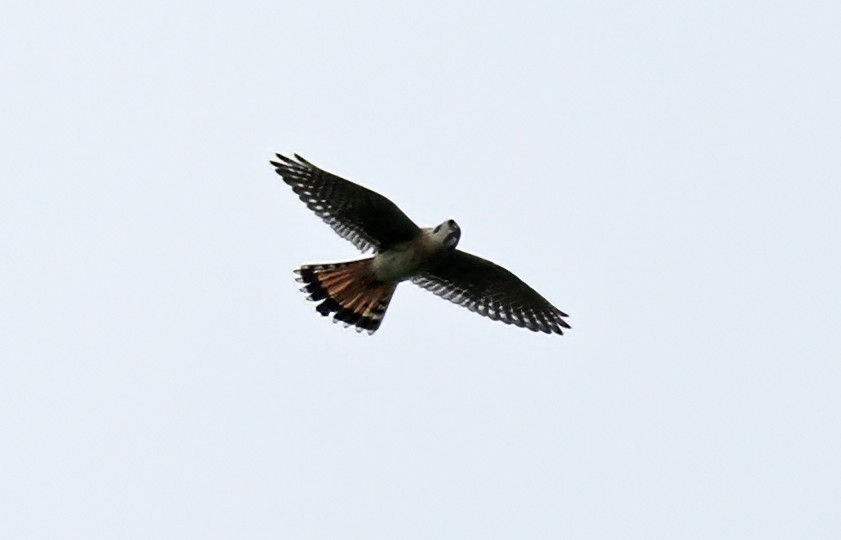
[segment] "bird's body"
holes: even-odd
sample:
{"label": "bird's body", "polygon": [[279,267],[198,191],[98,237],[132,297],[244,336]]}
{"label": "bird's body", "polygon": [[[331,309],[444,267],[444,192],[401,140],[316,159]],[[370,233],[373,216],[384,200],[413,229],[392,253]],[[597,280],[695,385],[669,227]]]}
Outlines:
{"label": "bird's body", "polygon": [[460,234],[457,224],[451,219],[435,228],[423,228],[417,239],[401,243],[383,252],[377,254],[372,261],[372,269],[378,279],[385,281],[403,281],[411,278],[427,265],[445,255],[448,249],[446,242],[448,234],[456,236]]}
{"label": "bird's body", "polygon": [[562,328],[569,328],[564,314],[510,272],[488,261],[456,249],[461,231],[455,221],[448,220],[433,228],[419,228],[392,202],[375,192],[317,168],[296,154],[294,160],[277,154],[279,161],[271,161],[277,171],[307,205],[339,234],[363,251],[374,250],[374,257],[344,263],[305,265],[296,271],[310,300],[320,302],[317,309],[324,317],[334,313],[334,320],[372,333],[378,329],[395,289],[400,282],[408,280],[442,297],[492,319],[538,331],[562,334]]}
{"label": "bird's body", "polygon": [[436,250],[441,249],[441,245],[436,245],[428,235],[423,234],[418,241],[411,241],[402,243],[373,257],[370,267],[379,281],[403,281],[409,278],[422,267],[425,261],[435,255]]}

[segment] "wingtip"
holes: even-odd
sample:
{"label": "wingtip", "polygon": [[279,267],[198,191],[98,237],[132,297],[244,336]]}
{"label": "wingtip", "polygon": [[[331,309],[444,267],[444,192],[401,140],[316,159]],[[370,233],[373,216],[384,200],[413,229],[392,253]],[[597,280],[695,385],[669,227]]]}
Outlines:
{"label": "wingtip", "polygon": [[293,159],[279,153],[275,153],[275,155],[279,161],[269,161],[277,167],[286,167],[290,166],[301,165]]}
{"label": "wingtip", "polygon": [[301,163],[309,166],[313,165],[305,159],[299,154],[297,153],[293,153],[294,157]]}
{"label": "wingtip", "polygon": [[291,158],[279,153],[274,153],[278,161],[270,160],[270,162],[279,172],[284,169],[299,169],[314,168],[316,167],[297,153],[293,153],[293,158]]}

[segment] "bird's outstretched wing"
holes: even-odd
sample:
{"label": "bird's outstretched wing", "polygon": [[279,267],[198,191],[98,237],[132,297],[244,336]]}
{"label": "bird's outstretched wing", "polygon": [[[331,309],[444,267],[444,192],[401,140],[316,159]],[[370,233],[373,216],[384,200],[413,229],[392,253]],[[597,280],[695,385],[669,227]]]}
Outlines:
{"label": "bird's outstretched wing", "polygon": [[562,328],[571,328],[564,319],[567,315],[551,304],[533,289],[507,270],[489,261],[459,250],[454,250],[436,261],[411,281],[416,284],[444,298],[489,318],[535,331],[562,334]]}
{"label": "bird's outstretched wing", "polygon": [[307,206],[341,236],[351,242],[364,253],[370,249],[379,252],[389,249],[397,244],[415,239],[421,232],[418,226],[391,201],[375,192],[320,169],[296,154],[294,159],[277,154],[278,161],[271,161],[277,172]]}

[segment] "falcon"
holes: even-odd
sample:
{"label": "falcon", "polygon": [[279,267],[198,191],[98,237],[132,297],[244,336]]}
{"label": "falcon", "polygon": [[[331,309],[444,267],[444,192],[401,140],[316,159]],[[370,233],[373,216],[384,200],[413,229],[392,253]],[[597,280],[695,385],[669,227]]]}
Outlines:
{"label": "falcon", "polygon": [[364,253],[372,251],[374,256],[349,262],[304,265],[294,271],[308,299],[318,303],[316,310],[323,316],[333,315],[333,320],[372,334],[378,329],[398,284],[407,280],[441,297],[491,319],[540,332],[561,334],[570,327],[564,318],[569,317],[509,271],[487,260],[457,249],[461,231],[456,222],[450,219],[434,227],[420,228],[389,199],[364,187],[318,168],[297,154],[292,159],[276,153],[278,160],[269,162],[305,205],[342,237],[348,240]]}

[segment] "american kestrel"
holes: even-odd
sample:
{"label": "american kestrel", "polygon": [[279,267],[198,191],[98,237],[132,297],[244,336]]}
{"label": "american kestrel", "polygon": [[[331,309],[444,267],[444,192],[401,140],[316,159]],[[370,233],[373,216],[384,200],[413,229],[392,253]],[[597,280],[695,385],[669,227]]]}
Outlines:
{"label": "american kestrel", "polygon": [[379,327],[396,288],[401,281],[409,280],[441,297],[489,318],[535,331],[562,334],[562,328],[571,328],[564,319],[566,315],[509,271],[491,262],[457,249],[461,231],[455,221],[448,220],[432,228],[420,228],[390,200],[368,189],[318,168],[296,154],[294,159],[277,154],[278,161],[271,161],[277,172],[307,206],[342,237],[348,240],[364,253],[373,249],[374,257],[349,262],[304,265],[295,271],[309,300],[319,302],[316,310],[324,316],[334,313],[333,320],[373,334]]}

